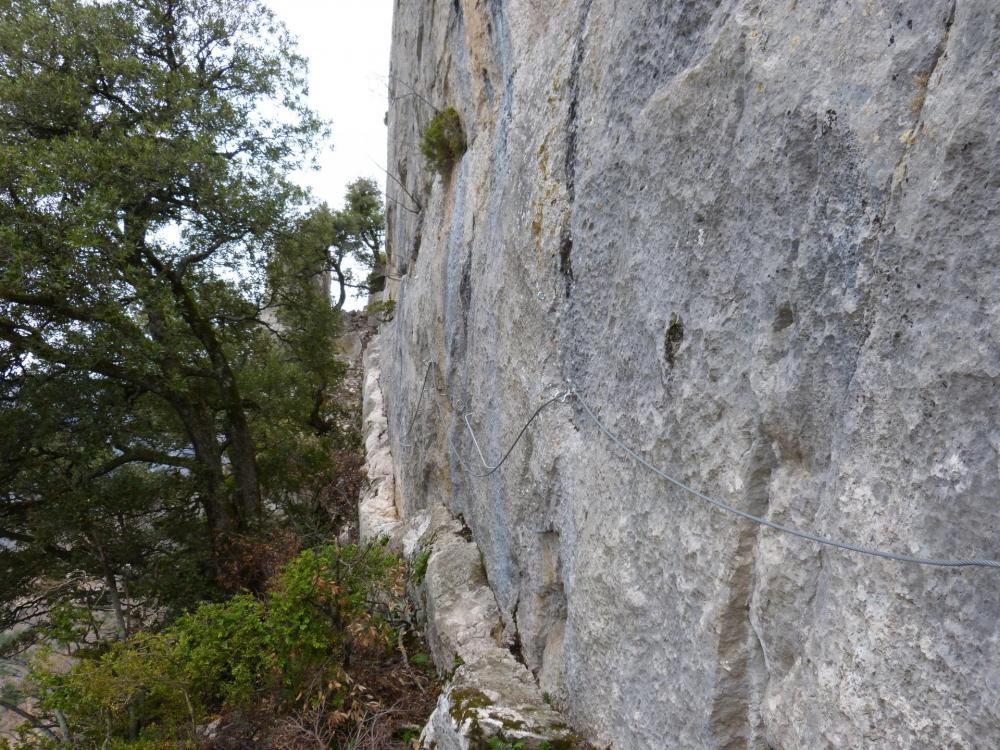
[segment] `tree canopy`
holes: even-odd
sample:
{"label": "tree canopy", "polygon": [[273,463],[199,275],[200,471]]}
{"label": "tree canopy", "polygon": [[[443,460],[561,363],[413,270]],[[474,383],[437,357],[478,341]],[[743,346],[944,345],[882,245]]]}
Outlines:
{"label": "tree canopy", "polygon": [[226,712],[232,746],[292,747],[351,742],[356,732],[376,726],[390,735],[430,711],[431,693],[399,712],[401,685],[430,685],[404,650],[414,645],[400,562],[377,545],[328,544],[355,503],[362,475],[358,418],[335,342],[347,289],[366,286],[350,267],[376,268],[384,232],[383,197],[371,179],[350,184],[343,209],[315,206],[290,178],[327,134],[324,125],[305,104],[305,62],[262,0],[0,0],[0,658],[31,648],[36,658],[19,689],[0,684],[0,706],[26,720],[17,747],[192,747],[202,740],[199,724]]}
{"label": "tree canopy", "polygon": [[[349,289],[370,290],[370,278],[358,279],[351,267],[351,261],[370,275],[379,265],[384,238],[385,216],[382,194],[376,182],[368,178],[359,178],[347,186],[343,208],[334,210],[324,203],[312,209],[297,221],[295,231],[279,246],[278,263],[271,272],[285,278],[309,279],[315,288],[326,287],[328,279],[337,284],[335,309],[344,307]],[[321,268],[323,277],[317,275]]]}
{"label": "tree canopy", "polygon": [[[111,602],[147,594],[156,605],[195,600],[240,564],[235,542],[276,512],[288,519],[318,494],[308,483],[328,470],[331,451],[355,439],[330,396],[339,386],[344,366],[329,354],[337,324],[327,299],[299,295],[296,315],[308,328],[276,338],[261,317],[280,292],[265,277],[277,246],[292,241],[305,195],[288,178],[326,131],[305,103],[305,65],[281,24],[256,0],[8,0],[0,4],[0,574],[0,630],[66,590]],[[53,582],[52,596],[24,597],[28,580]],[[90,584],[74,586],[70,573],[107,582],[99,595]],[[119,630],[128,631],[128,614],[119,613]]]}

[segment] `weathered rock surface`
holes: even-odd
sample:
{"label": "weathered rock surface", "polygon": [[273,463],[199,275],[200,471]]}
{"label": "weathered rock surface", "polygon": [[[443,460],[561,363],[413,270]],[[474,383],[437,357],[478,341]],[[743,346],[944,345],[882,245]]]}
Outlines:
{"label": "weathered rock surface", "polygon": [[[391,81],[389,167],[410,195],[390,182],[390,247],[396,318],[383,332],[383,376],[401,512],[408,517],[442,500],[471,526],[508,630],[517,627],[526,664],[583,733],[617,748],[978,748],[1000,746],[1000,578],[995,570],[926,568],[842,553],[752,526],[669,488],[608,443],[573,402],[547,408],[498,473],[474,478],[465,467],[479,461],[462,418],[467,412],[488,460],[497,460],[535,407],[570,380],[611,428],[656,464],[715,497],[782,522],[862,544],[936,557],[998,556],[1000,448],[1000,138],[1000,6],[990,0],[831,3],[734,0],[397,0]],[[417,143],[433,112],[427,102],[460,110],[470,149],[445,179],[426,171]],[[440,387],[404,442],[428,359],[438,363]]]}
{"label": "weathered rock surface", "polygon": [[520,742],[524,750],[547,746],[553,750],[578,746],[563,717],[551,708],[530,671],[516,656],[516,641],[506,637],[496,600],[487,580],[481,555],[475,542],[466,538],[467,531],[441,504],[416,514],[404,539],[416,543],[405,547],[413,553],[411,559],[424,559],[417,570],[423,573],[415,587],[414,599],[420,604],[430,650],[439,673],[452,674],[423,733],[422,746],[436,750],[480,750],[491,737],[511,744]]}
{"label": "weathered rock surface", "polygon": [[359,500],[359,533],[362,540],[374,540],[383,537],[395,538],[401,533],[401,522],[396,503],[396,488],[392,458],[387,433],[388,428],[383,396],[380,386],[380,341],[376,336],[364,350],[363,357],[364,370],[362,388],[362,433],[365,444],[365,469],[367,481]]}
{"label": "weathered rock surface", "polygon": [[369,484],[359,500],[360,540],[367,542],[384,539],[407,558],[413,571],[410,595],[417,605],[431,655],[440,675],[451,675],[423,732],[421,746],[429,750],[485,750],[490,739],[515,744],[524,750],[566,750],[580,745],[561,715],[553,709],[525,664],[516,657],[516,635],[505,631],[495,597],[486,578],[482,556],[467,527],[441,503],[404,518],[399,515],[393,497],[392,458],[388,444],[380,385],[379,340],[376,336],[365,350],[363,423]]}

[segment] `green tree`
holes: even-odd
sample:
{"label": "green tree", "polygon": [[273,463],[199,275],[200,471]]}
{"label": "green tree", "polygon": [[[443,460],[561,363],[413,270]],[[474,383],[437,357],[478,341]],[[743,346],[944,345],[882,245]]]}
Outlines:
{"label": "green tree", "polygon": [[329,297],[331,281],[336,284],[335,309],[342,309],[350,289],[368,290],[369,281],[356,278],[348,263],[352,260],[371,273],[378,265],[385,232],[385,215],[382,194],[376,182],[367,178],[359,178],[347,186],[343,208],[334,211],[325,203],[314,208],[299,219],[294,228],[280,245],[279,264],[272,269],[272,279],[281,278],[275,285],[286,294],[289,283],[299,294],[324,292]]}
{"label": "green tree", "polygon": [[[256,0],[5,0],[0,3],[0,598],[0,628],[64,599],[113,609],[119,635],[130,632],[130,606],[145,600],[158,611],[204,597],[206,582],[225,570],[233,541],[260,525],[271,492],[280,495],[287,482],[302,486],[301,454],[312,471],[321,466],[338,431],[331,425],[320,438],[314,425],[328,423],[337,369],[272,336],[262,327],[261,313],[270,303],[264,272],[279,240],[287,236],[304,197],[288,178],[325,129],[304,103],[305,63],[265,6]],[[336,319],[327,314],[313,324],[311,347],[323,348],[335,334]],[[314,406],[320,381],[325,396]],[[279,420],[298,429],[276,429]]]}
{"label": "green tree", "polygon": [[370,269],[375,267],[384,241],[385,221],[384,204],[381,191],[374,179],[360,178],[348,185],[345,195],[344,207],[334,214],[334,245],[352,256],[364,267]]}
{"label": "green tree", "polygon": [[[233,343],[245,334],[255,311],[244,293],[220,273],[224,268],[247,271],[267,249],[295,194],[285,176],[319,125],[301,103],[302,63],[266,10],[256,2],[155,0],[93,4],[70,0],[7,4],[0,16],[0,152],[3,273],[0,279],[0,337],[35,370],[83,372],[139,395],[152,394],[171,408],[186,432],[207,485],[207,510],[220,529],[239,528],[257,513],[260,498],[253,443],[234,361]],[[262,103],[281,97],[288,119],[262,116]],[[236,492],[224,493],[223,453],[231,468]]]}

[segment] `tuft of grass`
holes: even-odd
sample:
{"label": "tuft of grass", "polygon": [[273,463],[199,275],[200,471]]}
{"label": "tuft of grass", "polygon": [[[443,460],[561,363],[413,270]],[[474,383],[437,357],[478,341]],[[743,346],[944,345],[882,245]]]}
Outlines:
{"label": "tuft of grass", "polygon": [[458,159],[465,153],[467,146],[465,133],[459,113],[452,106],[437,113],[431,121],[422,136],[420,148],[431,169],[444,176],[448,174]]}
{"label": "tuft of grass", "polygon": [[489,750],[524,750],[524,742],[512,742],[496,737],[488,739],[487,743]]}
{"label": "tuft of grass", "polygon": [[432,551],[432,547],[427,547],[419,552],[414,561],[411,576],[413,581],[418,585],[422,583],[425,578],[429,561]]}
{"label": "tuft of grass", "polygon": [[913,77],[913,81],[916,91],[910,105],[911,113],[915,116],[919,115],[923,107],[926,97],[928,89],[930,76],[930,72],[921,72]]}
{"label": "tuft of grass", "polygon": [[423,668],[427,668],[431,666],[431,659],[429,655],[425,653],[417,653],[409,657],[410,664]]}

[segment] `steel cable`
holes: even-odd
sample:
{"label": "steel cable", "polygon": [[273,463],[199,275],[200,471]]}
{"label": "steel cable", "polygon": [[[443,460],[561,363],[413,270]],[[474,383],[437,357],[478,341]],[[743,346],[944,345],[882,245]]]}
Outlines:
{"label": "steel cable", "polygon": [[541,404],[524,425],[513,442],[498,463],[490,467],[484,456],[468,418],[468,413],[463,416],[465,423],[482,463],[487,470],[485,473],[477,473],[472,475],[479,477],[488,477],[497,471],[506,461],[531,424],[547,406],[559,400],[564,400],[569,395],[568,391],[556,395]]}
{"label": "steel cable", "polygon": [[[569,389],[550,398],[538,406],[521,428],[514,440],[497,463],[493,466],[487,461],[469,419],[469,413],[463,414],[463,420],[486,472],[473,471],[462,458],[449,433],[448,442],[456,457],[470,476],[484,478],[496,473],[508,459],[531,425],[547,407],[558,401],[564,401],[570,396],[575,398],[585,414],[605,437],[620,448],[628,457],[664,480],[699,499],[728,513],[800,539],[854,553],[906,563],[948,568],[977,567],[1000,569],[1000,561],[991,559],[938,559],[899,554],[872,547],[868,547],[824,537],[812,532],[797,529],[742,510],[705,494],[683,482],[653,464],[629,446],[603,423],[570,382]],[[426,384],[433,362],[428,362],[421,387],[420,395],[405,436],[407,438],[412,430],[426,390]],[[438,392],[446,399],[454,412],[458,412],[450,398],[438,387]],[[400,443],[405,447],[412,447],[413,443]]]}
{"label": "steel cable", "polygon": [[700,492],[655,466],[626,444],[616,435],[604,425],[577,391],[571,390],[574,396],[584,411],[603,434],[625,452],[629,457],[666,481],[710,504],[725,511],[756,523],[793,536],[823,545],[867,555],[902,562],[941,567],[983,567],[1000,569],[1000,561],[989,559],[937,559],[898,554],[882,550],[839,541],[777,523],[734,507]]}
{"label": "steel cable", "polygon": [[400,446],[405,447],[413,447],[415,443],[408,443],[402,441],[408,439],[411,433],[420,410],[426,388],[426,383],[432,367],[436,365],[433,360],[428,360],[424,375],[422,381],[418,400],[411,417],[407,430],[401,438]]}

